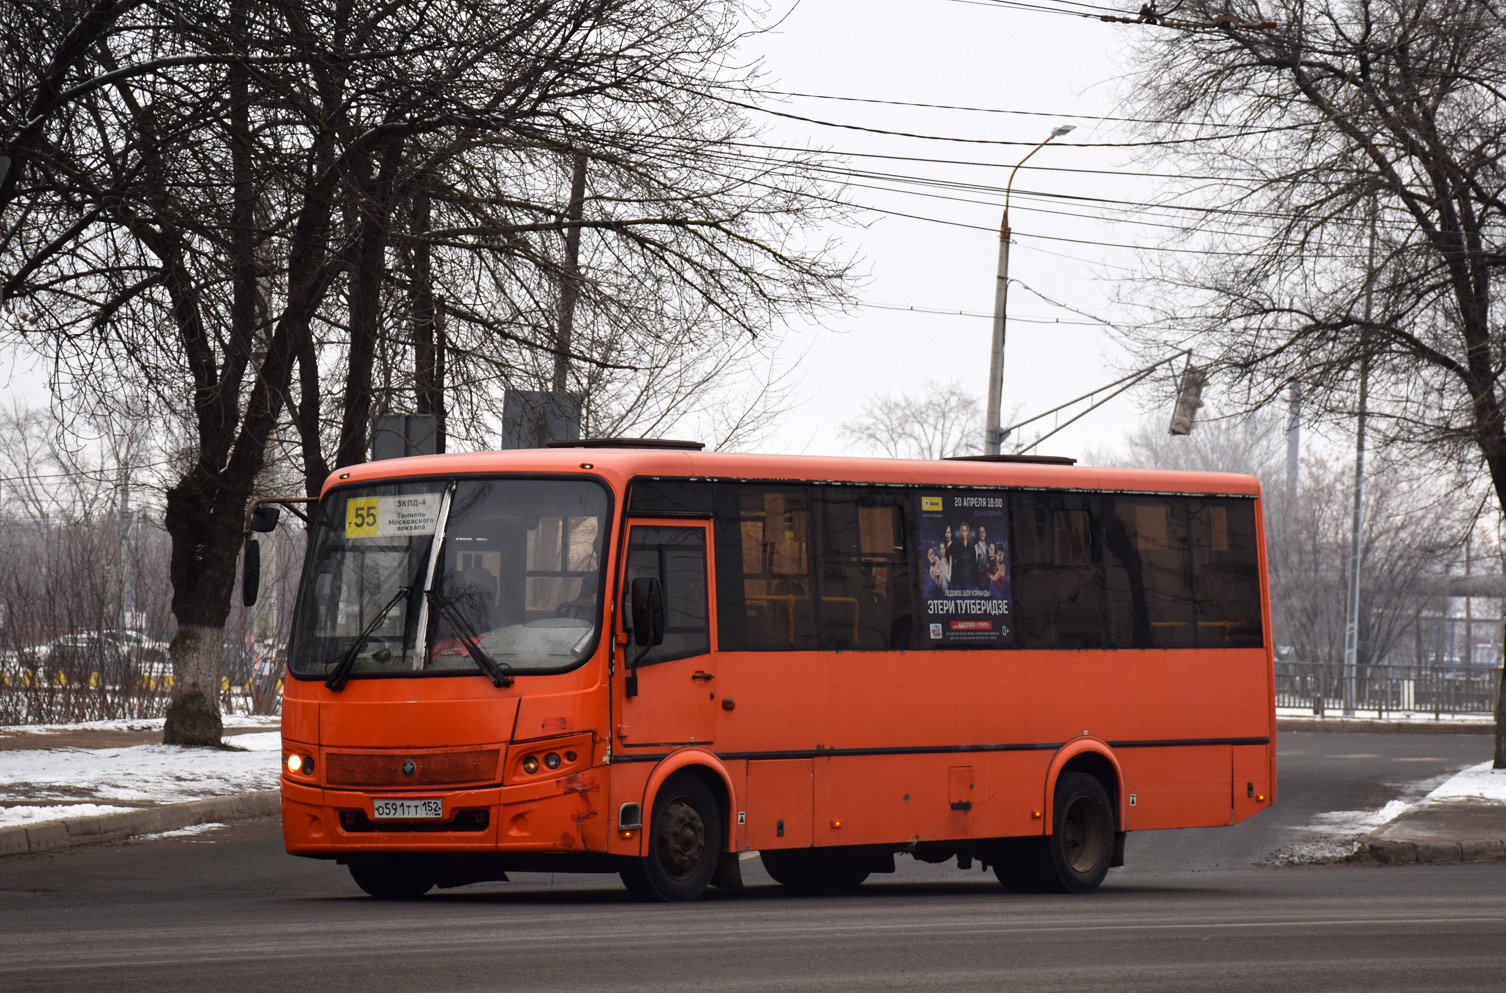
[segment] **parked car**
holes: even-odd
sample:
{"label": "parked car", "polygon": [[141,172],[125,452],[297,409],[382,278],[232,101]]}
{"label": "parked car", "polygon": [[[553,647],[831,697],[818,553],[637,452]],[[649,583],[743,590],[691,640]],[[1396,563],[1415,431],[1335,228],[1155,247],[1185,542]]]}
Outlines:
{"label": "parked car", "polygon": [[56,685],[80,684],[101,681],[113,685],[123,685],[139,675],[159,670],[167,665],[167,645],[135,631],[101,630],[62,635],[31,651],[29,658],[20,661],[41,679]]}

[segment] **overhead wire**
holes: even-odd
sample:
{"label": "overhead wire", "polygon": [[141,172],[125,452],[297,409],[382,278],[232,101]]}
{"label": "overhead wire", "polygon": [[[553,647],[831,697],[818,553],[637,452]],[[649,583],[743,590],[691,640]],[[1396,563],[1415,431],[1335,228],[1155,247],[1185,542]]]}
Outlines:
{"label": "overhead wire", "polygon": [[[1033,199],[1081,201],[1085,203],[1121,204],[1126,207],[1154,212],[1180,210],[1203,215],[1224,214],[1269,220],[1280,216],[1268,211],[1241,211],[1225,208],[1170,204],[1157,204],[1034,191],[1019,191],[1014,194],[1017,199],[1028,202]],[[1234,257],[1246,255],[1248,251],[1136,244],[1015,231],[1022,237],[1142,251]],[[894,210],[849,200],[831,201],[870,212],[976,230],[995,230],[991,227],[906,211]],[[1031,206],[1029,211],[1113,223],[1123,223],[1185,231],[1189,226],[1127,217],[1111,217]],[[993,202],[861,183],[847,183],[848,186],[904,196],[916,196],[997,207]],[[1226,229],[1211,229],[1205,226],[1198,232],[1216,236],[1239,237],[1262,237],[1261,232]],[[946,188],[954,184],[926,177],[899,177],[895,182],[908,181]],[[966,188],[987,189],[1003,193],[1002,189],[974,184],[959,184]],[[815,167],[842,176],[842,170],[819,164]]]}

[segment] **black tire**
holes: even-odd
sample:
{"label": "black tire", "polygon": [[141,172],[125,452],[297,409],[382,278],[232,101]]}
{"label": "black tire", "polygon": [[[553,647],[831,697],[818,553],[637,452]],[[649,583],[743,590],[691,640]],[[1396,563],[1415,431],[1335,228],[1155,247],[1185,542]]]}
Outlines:
{"label": "black tire", "polygon": [[1055,793],[1052,835],[1046,839],[1049,872],[1046,878],[1051,888],[1061,892],[1084,893],[1096,890],[1105,878],[1113,857],[1115,817],[1107,792],[1098,779],[1085,773],[1073,772],[1059,778]]}
{"label": "black tire", "polygon": [[651,819],[645,829],[649,832],[647,856],[622,870],[621,876],[629,892],[640,899],[676,902],[695,900],[704,892],[716,870],[724,836],[719,807],[711,791],[701,779],[692,773],[683,772],[672,775],[659,790],[654,800]]}
{"label": "black tire", "polygon": [[994,873],[1004,888],[1017,892],[1087,893],[1096,890],[1105,878],[1113,857],[1115,830],[1115,817],[1107,792],[1098,779],[1086,773],[1070,772],[1060,778],[1055,791],[1052,833],[1046,837],[1006,839],[1000,844]]}
{"label": "black tire", "polygon": [[422,858],[395,856],[351,863],[348,867],[353,879],[360,888],[372,897],[389,900],[403,900],[416,899],[427,893],[436,884],[436,875],[431,866]]}
{"label": "black tire", "polygon": [[830,893],[846,892],[859,888],[872,871],[862,860],[847,853],[818,849],[760,851],[760,858],[766,871],[774,880],[782,885],[811,892]]}

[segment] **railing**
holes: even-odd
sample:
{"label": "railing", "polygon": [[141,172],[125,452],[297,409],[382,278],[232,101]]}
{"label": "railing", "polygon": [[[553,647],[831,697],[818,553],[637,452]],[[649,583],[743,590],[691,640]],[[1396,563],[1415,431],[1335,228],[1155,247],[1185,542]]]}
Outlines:
{"label": "railing", "polygon": [[1323,663],[1277,662],[1275,666],[1277,707],[1309,709],[1316,716],[1342,716],[1350,704],[1357,716],[1384,716],[1400,712],[1430,714],[1493,714],[1502,678],[1500,667],[1433,666],[1374,664],[1356,668],[1351,697],[1347,689],[1342,662]]}
{"label": "railing", "polygon": [[[0,726],[162,717],[172,697],[171,667],[162,661],[124,660],[114,667],[90,666],[86,660],[68,660],[67,665],[25,664],[0,655]],[[220,708],[223,714],[276,714],[280,709],[281,665],[238,670],[233,681],[229,675],[221,677]]]}

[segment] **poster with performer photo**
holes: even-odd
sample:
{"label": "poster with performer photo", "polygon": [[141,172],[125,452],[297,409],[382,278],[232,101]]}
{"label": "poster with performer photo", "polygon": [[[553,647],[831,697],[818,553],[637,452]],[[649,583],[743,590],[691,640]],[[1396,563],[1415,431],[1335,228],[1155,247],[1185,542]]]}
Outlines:
{"label": "poster with performer photo", "polygon": [[1003,646],[1012,643],[1011,582],[1008,569],[1006,496],[1001,492],[975,491],[941,491],[930,495],[922,491],[917,519],[923,601],[921,642],[936,647],[989,644]]}

